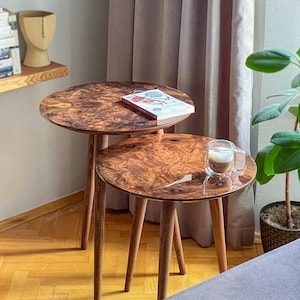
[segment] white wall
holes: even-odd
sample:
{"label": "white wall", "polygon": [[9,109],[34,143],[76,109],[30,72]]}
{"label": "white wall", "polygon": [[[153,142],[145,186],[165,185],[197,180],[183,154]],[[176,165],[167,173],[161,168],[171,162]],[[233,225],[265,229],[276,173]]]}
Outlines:
{"label": "white wall", "polygon": [[[6,1],[0,0],[0,7],[6,7],[11,10],[17,12],[24,10],[46,10],[55,12],[57,16],[56,33],[49,50],[51,60],[68,65],[69,76],[6,92],[0,94],[0,133],[1,137],[0,150],[0,220],[16,215],[80,190],[84,188],[87,140],[86,135],[69,131],[58,127],[43,119],[39,112],[39,102],[52,92],[71,86],[84,83],[105,80],[106,73],[107,19],[108,0],[38,0],[30,0],[24,1],[14,0]],[[24,42],[21,54],[25,53]]]}
{"label": "white wall", "polygon": [[[257,42],[257,48],[282,48],[294,53],[300,48],[300,36],[299,32],[300,24],[300,9],[299,0],[265,0],[265,19],[263,15],[257,20],[259,28],[256,32]],[[271,103],[270,100],[266,100],[266,96],[270,95],[281,90],[289,88],[291,80],[300,70],[293,66],[282,72],[273,74],[265,74],[261,76],[256,76],[256,80],[261,80],[261,83],[256,81],[254,94],[254,110]],[[270,182],[263,186],[257,186],[255,202],[256,208],[256,230],[259,234],[259,221],[258,214],[261,207],[271,202],[284,200],[284,175],[279,175]],[[293,130],[294,123],[294,119],[288,114],[275,120],[259,125],[258,132],[258,150],[268,143],[271,136],[274,132],[281,130]],[[291,196],[292,200],[299,200],[299,183],[294,172],[293,175]],[[262,5],[263,1],[257,0],[258,5]],[[256,144],[256,139],[252,143]],[[264,35],[264,40],[261,39]]]}

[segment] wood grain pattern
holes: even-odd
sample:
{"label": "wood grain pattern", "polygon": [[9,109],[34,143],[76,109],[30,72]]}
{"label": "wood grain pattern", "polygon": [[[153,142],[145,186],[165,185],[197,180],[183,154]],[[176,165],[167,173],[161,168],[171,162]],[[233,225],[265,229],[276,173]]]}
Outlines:
{"label": "wood grain pattern", "polygon": [[162,125],[157,125],[156,120],[147,119],[142,113],[136,112],[124,105],[121,101],[122,96],[129,94],[137,90],[147,90],[157,88],[175,97],[191,104],[193,103],[189,96],[182,92],[176,89],[150,84],[126,82],[108,82],[104,83],[92,83],[68,88],[54,93],[45,98],[40,105],[40,112],[45,118],[56,125],[76,131],[92,134],[106,134],[111,135],[142,132],[144,133],[156,131],[162,128],[167,128],[186,119],[189,115],[184,116]]}
{"label": "wood grain pattern", "polygon": [[68,72],[67,66],[58,63],[52,62],[49,66],[36,68],[29,67],[22,65],[22,74],[15,75],[10,77],[4,78],[0,80],[0,92],[3,92],[23,87],[41,82],[61,77],[67,76]]}
{"label": "wood grain pattern", "polygon": [[[206,178],[205,167],[207,143],[211,138],[185,134],[165,134],[163,135],[147,135],[140,137],[128,139],[111,146],[103,151],[98,155],[96,165],[97,171],[104,181],[119,189],[138,196],[159,200],[191,201],[212,199],[226,196],[249,185],[254,179],[256,172],[256,165],[252,158],[246,154],[246,168],[243,174],[233,173],[232,176],[221,180],[218,178]],[[184,182],[176,183],[186,176],[190,176],[190,180]]]}
{"label": "wood grain pattern", "polygon": [[227,259],[222,197],[243,189],[254,180],[256,172],[256,164],[249,155],[237,156],[237,166],[241,166],[241,160],[245,160],[245,169],[241,172],[233,171],[231,175],[224,178],[208,177],[205,172],[207,157],[207,145],[211,138],[187,134],[164,134],[162,135],[146,135],[128,139],[115,144],[101,151],[96,159],[96,171],[98,175],[98,188],[95,201],[95,223],[96,229],[95,233],[94,284],[94,299],[99,300],[101,296],[103,259],[102,259],[104,238],[105,200],[105,182],[123,191],[137,196],[141,198],[148,198],[153,200],[162,201],[161,212],[160,250],[158,280],[158,289],[157,300],[163,300],[167,294],[170,261],[174,227],[175,209],[175,201],[182,202],[206,201],[210,199],[210,206],[214,235],[217,250],[219,269],[220,273],[228,269]]}
{"label": "wood grain pattern", "polygon": [[[0,232],[0,300],[37,300],[52,299],[93,300],[93,236],[90,237],[88,250],[79,250],[82,218],[83,200],[77,202],[77,195],[72,204],[67,200],[65,207],[56,210],[39,216],[15,227]],[[159,225],[148,222],[145,223],[137,260],[130,293],[123,292],[126,273],[126,266],[132,219],[131,213],[110,211],[106,213],[102,300],[154,300],[157,296],[157,280],[159,237]],[[192,239],[183,239],[184,254],[187,272],[184,276],[179,275],[178,266],[175,251],[172,252],[170,267],[171,274],[169,278],[168,289],[168,296],[219,274],[215,245],[203,249]],[[239,251],[228,247],[227,252],[229,269],[239,264],[264,253],[260,243],[249,247],[242,247]]]}
{"label": "wood grain pattern", "polygon": [[[164,128],[170,127],[186,119],[189,115],[183,116],[162,125],[157,125],[156,121],[147,119],[145,116],[128,108],[121,102],[122,96],[126,95],[138,90],[147,90],[156,88],[156,87],[173,96],[191,104],[193,103],[189,96],[176,89],[151,84],[127,82],[110,82],[102,83],[100,82],[81,85],[68,88],[54,93],[45,98],[40,104],[40,113],[48,120],[54,124],[71,130],[90,134],[90,140],[95,140],[102,141],[108,139],[108,135],[120,135],[138,133],[158,132],[162,133]],[[89,155],[87,168],[86,195],[85,194],[86,204],[85,219],[83,223],[81,248],[86,249],[87,245],[94,195],[93,191],[94,179],[94,166],[96,154],[105,147],[96,143],[96,148],[92,149],[90,144],[88,151]]]}

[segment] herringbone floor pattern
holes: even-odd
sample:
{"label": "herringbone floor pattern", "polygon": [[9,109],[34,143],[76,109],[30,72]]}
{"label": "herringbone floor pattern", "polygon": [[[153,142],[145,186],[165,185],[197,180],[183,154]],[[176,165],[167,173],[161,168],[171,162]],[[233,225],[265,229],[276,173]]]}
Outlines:
{"label": "herringbone floor pattern", "polygon": [[[0,233],[0,300],[7,300],[51,300],[76,300],[93,299],[93,235],[91,234],[88,250],[84,251],[80,250],[82,202],[74,204],[45,215]],[[159,226],[146,222],[145,224],[131,291],[127,293],[123,292],[126,269],[131,220],[131,216],[128,212],[119,213],[109,211],[107,215],[105,244],[102,299],[132,299],[139,300],[156,299],[157,286]],[[183,244],[187,269],[187,275],[179,276],[175,253],[172,257],[168,293],[170,295],[218,274],[218,268],[214,246],[207,248],[202,248],[190,239],[184,239]],[[239,251],[228,249],[228,259],[229,267],[237,265],[262,253],[261,245],[257,244],[252,247],[247,247]]]}

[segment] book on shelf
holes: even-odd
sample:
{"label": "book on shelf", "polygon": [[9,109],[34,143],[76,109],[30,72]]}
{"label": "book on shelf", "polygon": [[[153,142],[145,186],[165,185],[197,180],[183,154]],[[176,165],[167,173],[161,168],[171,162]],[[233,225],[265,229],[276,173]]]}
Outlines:
{"label": "book on shelf", "polygon": [[11,37],[4,39],[0,39],[0,47],[2,48],[11,47],[15,47],[15,38],[11,36]]}
{"label": "book on shelf", "polygon": [[126,105],[139,111],[149,118],[157,120],[157,124],[159,125],[188,114],[191,114],[195,112],[195,108],[194,106],[172,96],[167,94],[159,89],[153,89],[139,92],[135,92],[131,94],[122,96],[122,102]]}
{"label": "book on shelf", "polygon": [[10,26],[12,35],[15,39],[15,46],[19,46],[18,26],[17,18],[16,14],[12,12],[6,8],[4,8],[3,11],[8,13],[8,25]]}
{"label": "book on shelf", "polygon": [[7,14],[7,23],[10,29],[11,34],[10,38],[0,39],[0,48],[9,47],[10,47],[10,57],[12,58],[13,68],[13,73],[14,75],[22,73],[21,72],[21,65],[20,50],[19,45],[18,26],[17,17],[15,13],[12,12],[6,8],[2,8],[1,10],[0,8],[0,14],[1,16],[1,12]]}
{"label": "book on shelf", "polygon": [[7,58],[7,59],[0,60],[0,71],[4,68],[11,67],[12,65],[12,60],[11,58]]}
{"label": "book on shelf", "polygon": [[7,25],[0,26],[0,39],[4,39],[8,38],[12,36],[12,33],[10,25],[7,24]]}
{"label": "book on shelf", "polygon": [[1,72],[0,70],[0,79],[8,77],[11,77],[13,74],[12,68],[10,71],[5,71]]}
{"label": "book on shelf", "polygon": [[21,66],[20,50],[19,47],[11,47],[10,50],[10,54],[12,59],[13,69],[13,73],[14,75],[21,74],[22,71]]}
{"label": "book on shelf", "polygon": [[13,70],[12,59],[10,58],[6,58],[8,59],[4,59],[0,60],[0,78],[8,77],[13,75]]}
{"label": "book on shelf", "polygon": [[8,12],[4,10],[1,7],[0,9],[0,27],[3,26],[9,25],[8,24]]}
{"label": "book on shelf", "polygon": [[9,58],[10,56],[10,47],[3,47],[5,48],[0,47],[0,60]]}

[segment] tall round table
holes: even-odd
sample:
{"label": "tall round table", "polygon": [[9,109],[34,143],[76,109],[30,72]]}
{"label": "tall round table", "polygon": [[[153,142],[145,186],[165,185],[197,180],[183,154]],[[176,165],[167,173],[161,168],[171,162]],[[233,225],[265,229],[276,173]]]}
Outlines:
{"label": "tall round table", "polygon": [[[165,299],[167,292],[167,285],[175,216],[175,203],[191,203],[197,201],[209,201],[213,227],[214,237],[220,273],[227,270],[227,261],[222,198],[245,188],[254,180],[256,173],[256,166],[254,160],[247,154],[237,155],[236,162],[240,171],[235,171],[229,176],[221,179],[217,177],[207,177],[205,172],[207,149],[207,144],[212,138],[186,134],[164,134],[162,135],[146,135],[125,140],[115,144],[100,152],[96,160],[96,168],[98,184],[97,196],[95,202],[95,231],[94,300],[100,299],[101,288],[103,240],[105,216],[105,193],[106,183],[120,190],[138,197],[137,201],[148,199],[161,202],[160,245],[158,291],[157,300]],[[130,239],[135,239],[133,231]]]}
{"label": "tall round table", "polygon": [[121,101],[122,96],[138,91],[158,88],[168,94],[188,103],[193,104],[193,102],[188,95],[174,88],[153,84],[134,82],[100,82],[74,86],[51,94],[41,101],[40,106],[40,112],[43,117],[52,123],[61,127],[78,132],[89,134],[86,184],[85,193],[85,207],[83,220],[81,244],[81,249],[86,249],[89,235],[93,205],[95,176],[95,158],[97,153],[108,146],[108,139],[109,135],[127,135],[135,133],[163,132],[163,129],[168,128],[188,118],[189,114],[161,125],[157,125],[156,120],[151,120],[147,118],[142,114],[134,111],[123,105]]}

